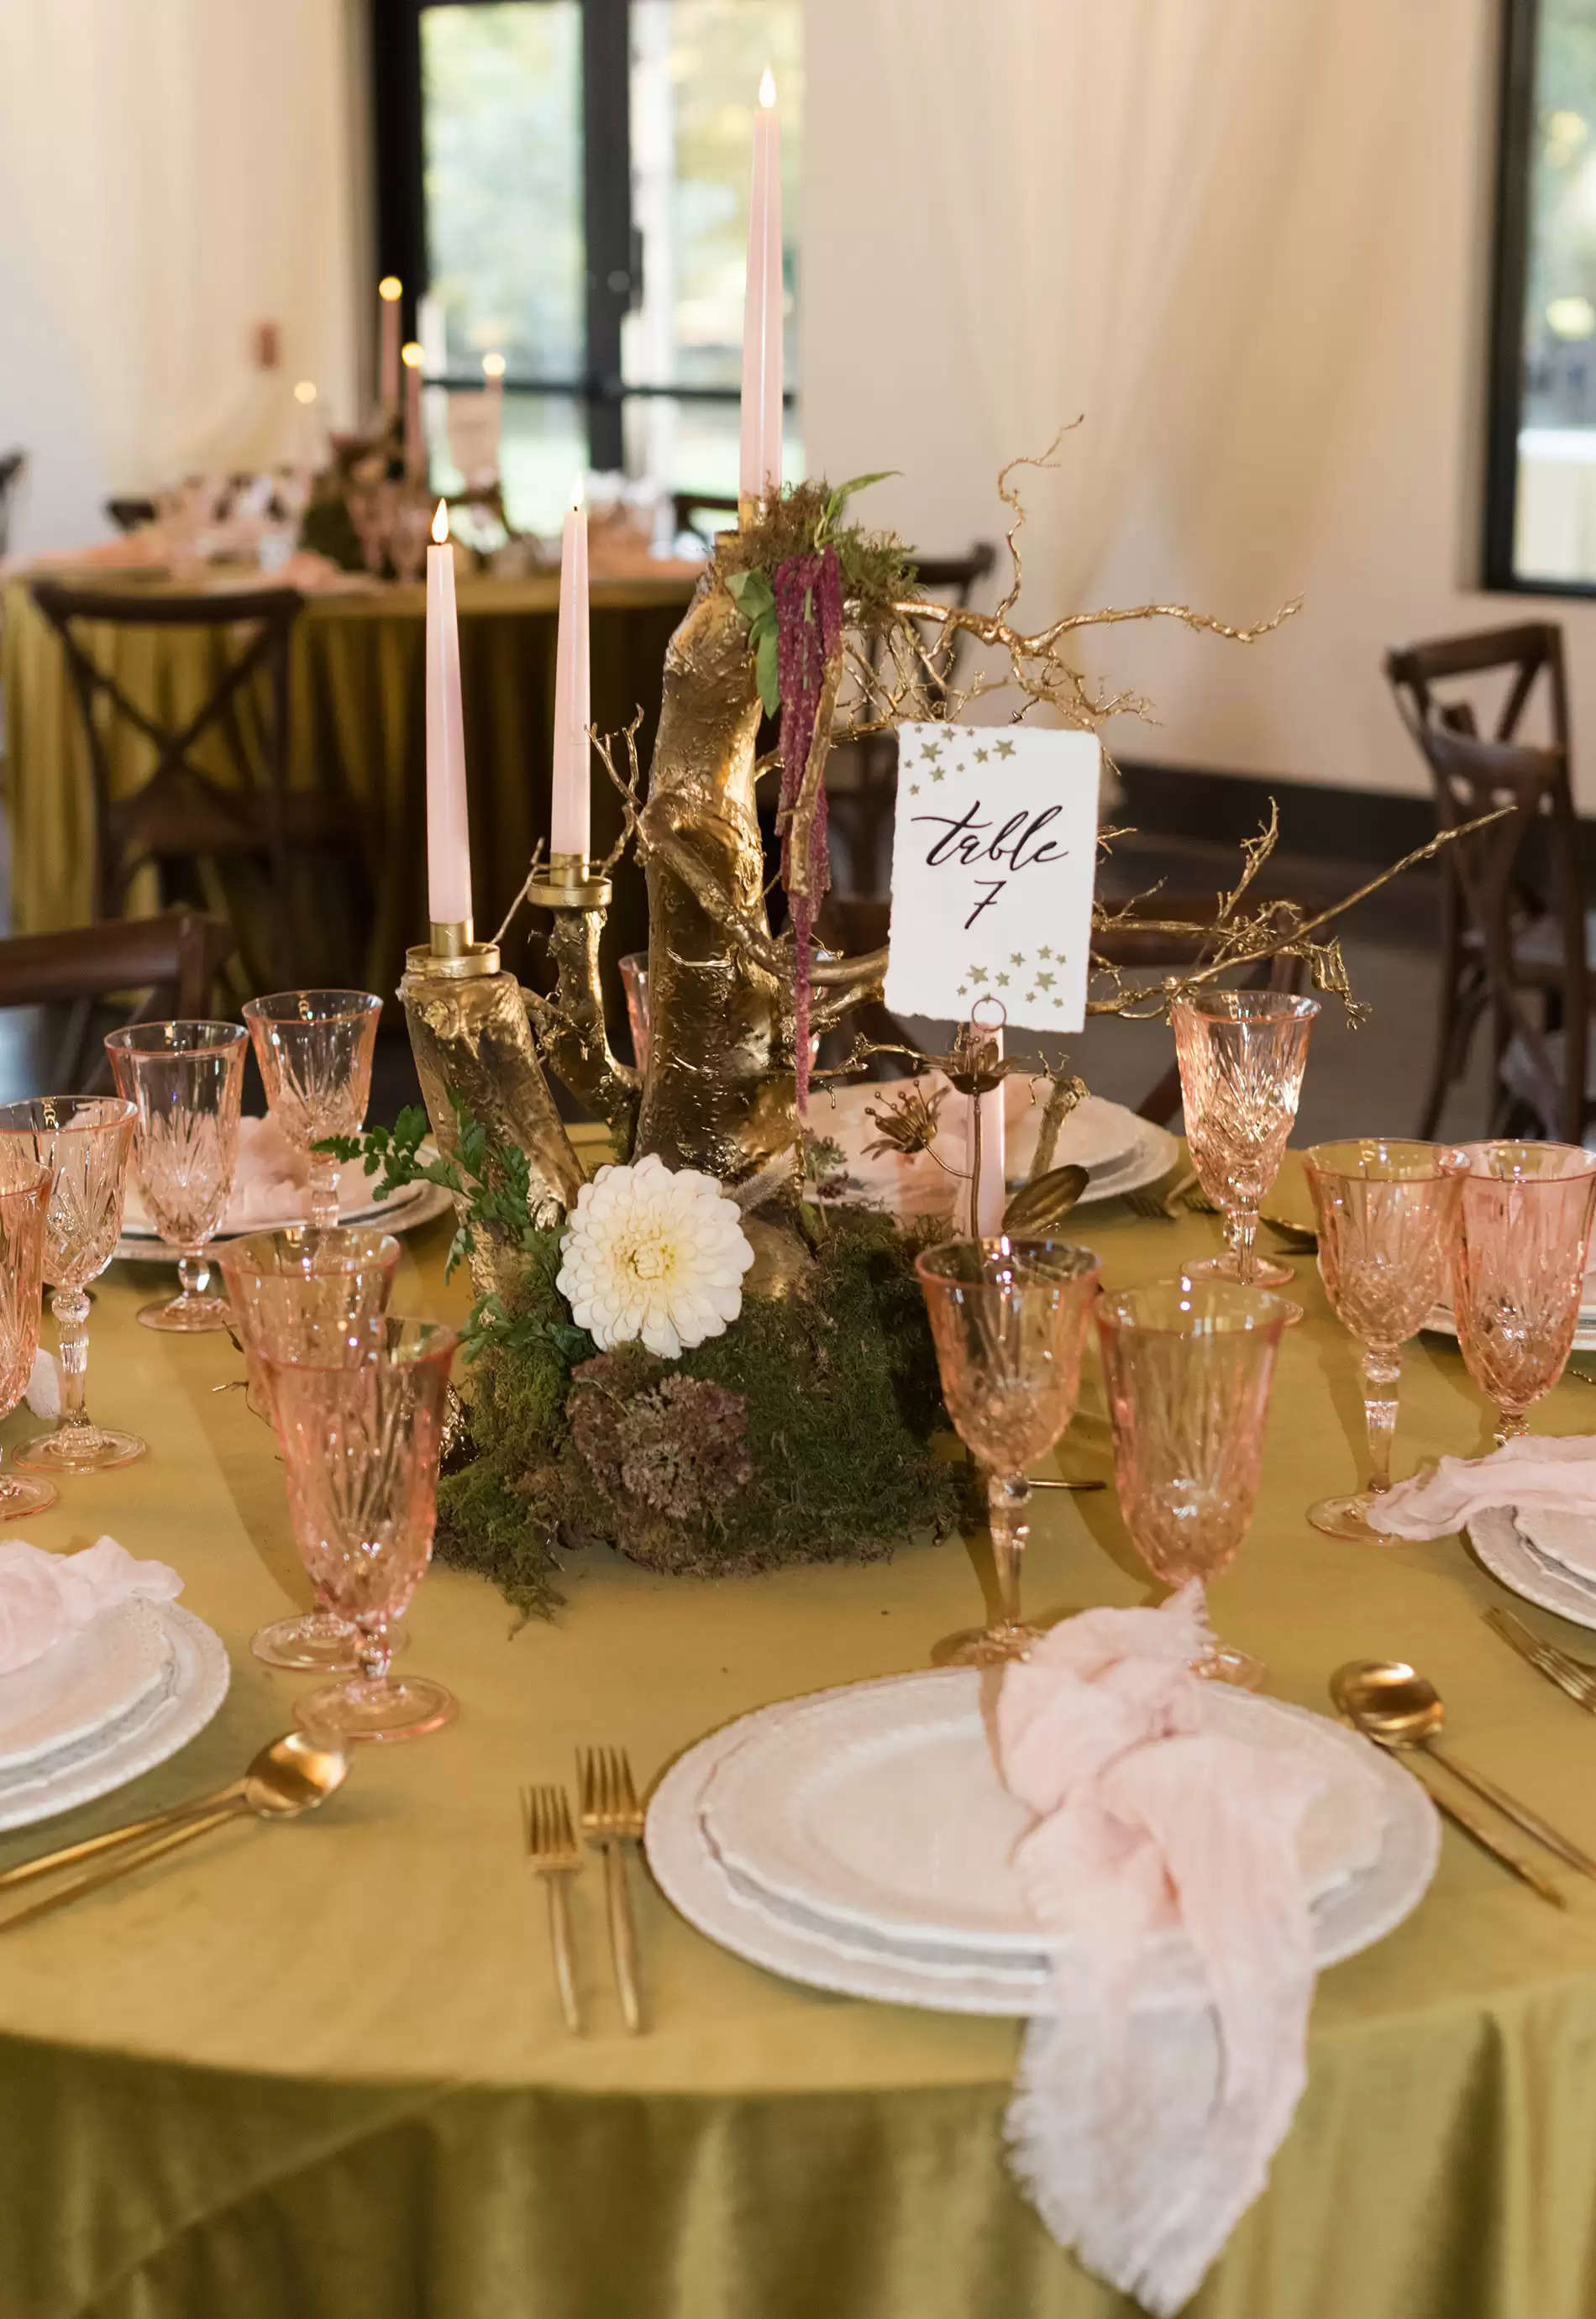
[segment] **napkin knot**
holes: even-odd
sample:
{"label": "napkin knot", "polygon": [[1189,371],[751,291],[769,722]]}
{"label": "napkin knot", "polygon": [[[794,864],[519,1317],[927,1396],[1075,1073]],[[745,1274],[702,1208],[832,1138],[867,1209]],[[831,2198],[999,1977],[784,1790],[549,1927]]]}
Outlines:
{"label": "napkin knot", "polygon": [[131,1600],[170,1601],[182,1592],[183,1582],[176,1571],[156,1560],[137,1560],[112,1538],[104,1535],[91,1547],[70,1556],[51,1555],[19,1538],[0,1540],[0,1675],[31,1664],[91,1622],[100,1612]]}

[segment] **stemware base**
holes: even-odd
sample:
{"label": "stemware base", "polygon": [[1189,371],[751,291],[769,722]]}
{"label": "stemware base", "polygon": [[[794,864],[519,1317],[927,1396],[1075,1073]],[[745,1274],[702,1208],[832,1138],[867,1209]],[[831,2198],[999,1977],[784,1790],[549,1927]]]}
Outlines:
{"label": "stemware base", "polygon": [[59,1493],[50,1483],[0,1475],[0,1523],[45,1511],[58,1502]]}
{"label": "stemware base", "polygon": [[344,1683],[326,1686],[311,1692],[295,1705],[295,1720],[301,1727],[350,1739],[391,1742],[420,1737],[448,1725],[457,1714],[457,1701],[443,1685],[425,1677],[370,1679],[361,1676]]}
{"label": "stemware base", "polygon": [[1213,1649],[1191,1663],[1191,1671],[1202,1680],[1222,1683],[1249,1692],[1261,1691],[1268,1671],[1264,1662],[1251,1655],[1225,1645],[1215,1645]]}
{"label": "stemware base", "polygon": [[1024,1659],[1047,1630],[1022,1620],[960,1633],[938,1647],[934,1656],[937,1665],[961,1666],[992,1666]]}
{"label": "stemware base", "polygon": [[1296,1277],[1294,1268],[1255,1250],[1249,1275],[1244,1280],[1238,1254],[1231,1249],[1217,1255],[1182,1265],[1183,1272],[1195,1278],[1213,1280],[1273,1290],[1291,1284]]}
{"label": "stemware base", "polygon": [[1323,1534],[1343,1539],[1381,1545],[1391,1543],[1388,1535],[1375,1529],[1367,1517],[1375,1502],[1373,1493],[1365,1492],[1319,1500],[1308,1509],[1307,1519],[1311,1525]]}
{"label": "stemware base", "polygon": [[29,1439],[14,1453],[13,1465],[16,1468],[50,1476],[87,1475],[124,1466],[147,1454],[148,1445],[140,1437],[95,1425],[73,1425]]}
{"label": "stemware base", "polygon": [[[327,1613],[299,1614],[271,1622],[256,1632],[250,1643],[251,1654],[266,1665],[290,1671],[338,1674],[356,1674],[361,1664],[359,1638],[356,1630]],[[409,1647],[409,1635],[405,1629],[396,1627],[389,1630],[390,1647],[395,1656]]]}
{"label": "stemware base", "polygon": [[160,1331],[180,1333],[217,1333],[230,1329],[233,1319],[230,1306],[225,1295],[183,1292],[172,1299],[158,1299],[140,1308],[136,1316],[140,1325]]}

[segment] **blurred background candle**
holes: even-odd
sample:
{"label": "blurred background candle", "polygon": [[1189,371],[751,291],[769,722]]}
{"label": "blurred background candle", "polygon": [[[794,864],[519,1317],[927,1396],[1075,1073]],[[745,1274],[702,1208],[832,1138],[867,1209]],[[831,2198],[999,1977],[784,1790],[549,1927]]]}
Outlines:
{"label": "blurred background candle", "polygon": [[397,415],[400,401],[400,345],[401,283],[391,275],[379,281],[379,401],[389,416]]}
{"label": "blurred background candle", "polygon": [[449,537],[446,503],[440,500],[432,526],[433,543],[427,550],[426,687],[427,809],[429,918],[433,925],[462,924],[472,917],[471,872],[454,557]]}
{"label": "blurred background candle", "polygon": [[422,480],[425,474],[422,429],[421,398],[423,349],[418,342],[406,343],[401,352],[405,372],[403,455],[406,479],[413,483]]}
{"label": "blurred background candle", "polygon": [[739,496],[744,501],[756,501],[779,485],[781,467],[783,369],[782,248],[780,139],[773,75],[767,67],[760,87],[760,109],[755,117],[744,333],[739,483]]}
{"label": "blurred background candle", "polygon": [[553,855],[587,855],[591,841],[589,592],[587,520],[579,478],[564,520],[556,664],[550,850]]}

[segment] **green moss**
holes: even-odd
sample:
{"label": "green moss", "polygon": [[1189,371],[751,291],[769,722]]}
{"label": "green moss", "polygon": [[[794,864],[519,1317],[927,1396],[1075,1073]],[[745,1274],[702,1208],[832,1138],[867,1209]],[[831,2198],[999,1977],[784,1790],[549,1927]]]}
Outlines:
{"label": "green moss", "polygon": [[[748,1479],[690,1519],[674,1518],[618,1480],[613,1464],[590,1459],[569,1426],[570,1371],[547,1333],[516,1334],[482,1355],[471,1372],[473,1458],[440,1492],[439,1558],[484,1573],[521,1607],[546,1611],[556,1599],[557,1548],[603,1539],[653,1568],[708,1575],[763,1569],[794,1562],[881,1557],[912,1531],[942,1533],[959,1517],[965,1470],[932,1456],[931,1435],[945,1428],[934,1357],[912,1258],[923,1242],[868,1211],[838,1211],[813,1236],[816,1267],[804,1291],[784,1298],[749,1296],[731,1329],[667,1365],[636,1350],[603,1367],[603,1383],[576,1388],[621,1397],[657,1394],[662,1378],[701,1379],[741,1398]],[[529,1283],[511,1318],[537,1322],[553,1281]]]}
{"label": "green moss", "polygon": [[911,554],[897,535],[837,521],[833,486],[822,480],[789,485],[746,528],[717,536],[716,567],[722,576],[757,569],[769,576],[790,556],[813,551],[821,532],[836,546],[850,619],[863,627],[891,625],[893,603],[916,592]]}

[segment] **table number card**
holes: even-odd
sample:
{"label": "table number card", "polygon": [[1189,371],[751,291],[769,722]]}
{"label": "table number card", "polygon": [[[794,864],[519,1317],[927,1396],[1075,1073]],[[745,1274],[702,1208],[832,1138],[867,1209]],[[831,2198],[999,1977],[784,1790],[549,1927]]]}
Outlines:
{"label": "table number card", "polygon": [[1083,1027],[1096,858],[1100,749],[1096,735],[1078,731],[913,722],[901,726],[892,870],[890,954],[884,997],[891,1011],[960,1021],[983,996],[1002,1001],[1009,1026],[1070,1033]]}

